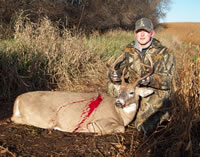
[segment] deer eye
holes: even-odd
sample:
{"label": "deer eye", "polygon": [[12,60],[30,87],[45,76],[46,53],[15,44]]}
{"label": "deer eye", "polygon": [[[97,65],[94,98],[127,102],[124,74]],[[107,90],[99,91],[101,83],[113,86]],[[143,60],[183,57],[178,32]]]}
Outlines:
{"label": "deer eye", "polygon": [[128,94],[133,95],[134,95],[134,92],[131,92]]}

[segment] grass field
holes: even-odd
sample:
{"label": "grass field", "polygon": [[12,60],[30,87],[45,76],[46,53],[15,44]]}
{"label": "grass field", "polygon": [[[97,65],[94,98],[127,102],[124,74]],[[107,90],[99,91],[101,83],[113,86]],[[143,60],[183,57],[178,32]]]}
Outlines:
{"label": "grass field", "polygon": [[200,22],[198,23],[184,23],[178,22],[180,23],[161,23],[161,25],[162,25],[167,29],[163,29],[160,33],[162,35],[166,35],[166,34],[170,35],[169,34],[173,36],[176,36],[179,40],[184,41],[188,43],[192,43],[195,44],[200,45]]}

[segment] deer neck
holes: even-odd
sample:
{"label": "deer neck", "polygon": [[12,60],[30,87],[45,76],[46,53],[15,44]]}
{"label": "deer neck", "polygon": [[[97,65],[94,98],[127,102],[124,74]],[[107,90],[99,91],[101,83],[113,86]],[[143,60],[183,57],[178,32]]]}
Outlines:
{"label": "deer neck", "polygon": [[130,104],[130,105],[123,108],[118,108],[119,112],[120,115],[124,123],[124,126],[127,126],[134,118],[136,114],[137,110],[137,106],[134,102],[133,104]]}

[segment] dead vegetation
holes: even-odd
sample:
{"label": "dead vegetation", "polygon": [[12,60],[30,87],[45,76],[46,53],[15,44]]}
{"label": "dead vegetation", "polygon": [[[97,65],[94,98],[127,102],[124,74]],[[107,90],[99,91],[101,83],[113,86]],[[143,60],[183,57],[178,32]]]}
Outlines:
{"label": "dead vegetation", "polygon": [[[177,89],[172,96],[173,103],[171,120],[166,124],[161,125],[153,134],[147,137],[139,133],[130,125],[125,134],[121,134],[101,136],[96,136],[85,134],[73,134],[56,131],[49,133],[45,130],[28,126],[24,126],[6,122],[1,124],[0,129],[0,156],[84,156],[128,156],[163,156],[167,157],[182,156],[187,156],[195,157],[199,156],[200,148],[199,146],[200,140],[199,132],[200,128],[200,109],[199,105],[200,99],[199,97],[200,93],[200,51],[198,46],[195,42],[189,43],[184,43],[179,41],[178,36],[174,37],[175,33],[169,31],[164,35],[159,33],[158,36],[172,50],[177,59],[177,78],[176,83]],[[11,40],[1,41],[0,80],[1,95],[0,96],[1,102],[0,111],[1,119],[10,115],[12,111],[12,104],[15,96],[23,92],[33,90],[48,90],[52,89],[57,90],[75,90],[98,91],[105,91],[106,81],[106,72],[105,63],[107,55],[103,53],[104,49],[97,49],[103,46],[98,46],[97,43],[85,45],[87,38],[80,35],[74,36],[67,29],[61,32],[58,27],[45,18],[35,24],[30,21],[19,19],[15,26],[15,38]],[[99,35],[95,35],[96,40]],[[179,30],[178,24],[176,29]]]}
{"label": "dead vegetation", "polygon": [[193,44],[200,45],[200,40],[199,36],[200,32],[200,23],[191,23],[193,22],[189,23],[180,22],[178,23],[164,23],[160,24],[162,25],[166,28],[168,28],[160,32],[163,35],[171,35],[176,36],[179,40],[184,41],[188,43]]}

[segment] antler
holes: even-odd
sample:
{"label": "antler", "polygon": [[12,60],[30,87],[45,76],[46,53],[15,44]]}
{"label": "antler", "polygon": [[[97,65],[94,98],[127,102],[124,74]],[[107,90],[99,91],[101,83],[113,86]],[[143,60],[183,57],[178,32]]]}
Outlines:
{"label": "antler", "polygon": [[106,65],[109,69],[111,71],[116,71],[115,68],[115,66],[119,60],[123,57],[123,53],[121,53],[121,54],[110,66],[111,61],[112,61],[114,56],[111,57],[106,64]]}
{"label": "antler", "polygon": [[148,77],[153,73],[153,62],[151,56],[147,55],[148,58],[150,62],[150,67],[149,65],[141,64],[144,66],[150,68],[149,73],[148,73],[144,76],[136,80],[133,85],[134,87],[137,86],[138,82],[139,84],[139,81],[143,80]]}
{"label": "antler", "polygon": [[121,85],[123,85],[127,84],[125,81],[124,74],[125,76],[125,67],[122,72],[121,79]]}
{"label": "antler", "polygon": [[[139,81],[143,80],[148,77],[153,73],[153,62],[151,56],[147,55],[148,60],[149,58],[150,65],[143,64],[141,63],[142,65],[149,68],[149,71],[145,76],[141,77],[135,81],[132,85],[133,87],[138,86],[136,85],[140,82]],[[110,65],[110,63],[112,60],[114,56],[112,56],[106,64],[108,68],[112,71],[116,71],[115,68],[115,66],[119,60],[123,57],[123,54],[122,54],[113,62],[114,63]],[[120,83],[124,85],[125,83],[126,85],[124,77],[125,69],[124,67],[121,77],[121,81],[123,81]]]}

